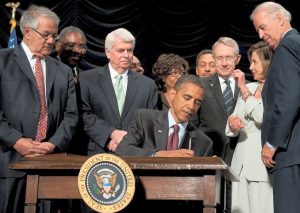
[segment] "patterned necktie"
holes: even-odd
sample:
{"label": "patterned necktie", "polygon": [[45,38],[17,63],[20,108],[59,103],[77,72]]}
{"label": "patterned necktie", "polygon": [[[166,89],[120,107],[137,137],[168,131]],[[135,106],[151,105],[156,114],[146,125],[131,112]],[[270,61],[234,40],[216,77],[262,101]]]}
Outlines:
{"label": "patterned necktie", "polygon": [[120,73],[119,75],[115,76],[115,81],[114,88],[118,104],[118,107],[120,115],[121,115],[123,108],[125,100],[125,95],[122,82],[123,77]]}
{"label": "patterned necktie", "polygon": [[176,123],[174,126],[173,124],[173,129],[174,129],[173,133],[169,135],[168,139],[167,150],[176,150],[178,148],[179,140],[179,134],[178,136],[179,131],[179,127]]}
{"label": "patterned necktie", "polygon": [[37,130],[36,139],[34,140],[38,141],[42,141],[46,136],[47,127],[48,119],[48,114],[46,100],[45,92],[45,88],[43,72],[41,63],[41,59],[38,57],[36,57],[35,72],[35,78],[39,95],[40,105],[40,109],[38,125]]}
{"label": "patterned necktie", "polygon": [[228,117],[231,114],[233,105],[233,94],[230,86],[230,82],[229,79],[226,79],[225,82],[226,86],[227,84],[226,88],[223,93],[224,101],[226,109],[227,115]]}
{"label": "patterned necktie", "polygon": [[73,78],[75,82],[76,85],[78,82],[78,71],[76,67],[75,66],[72,70],[73,74]]}

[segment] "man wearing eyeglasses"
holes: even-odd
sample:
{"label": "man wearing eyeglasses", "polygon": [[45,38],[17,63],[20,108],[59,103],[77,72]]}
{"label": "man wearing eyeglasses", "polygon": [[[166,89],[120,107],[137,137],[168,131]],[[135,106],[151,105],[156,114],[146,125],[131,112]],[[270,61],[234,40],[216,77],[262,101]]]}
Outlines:
{"label": "man wearing eyeglasses", "polygon": [[[215,75],[203,78],[205,93],[200,110],[199,109],[200,128],[213,140],[213,155],[216,155],[220,157],[230,166],[236,142],[236,138],[230,138],[225,135],[225,129],[228,117],[233,111],[238,97],[239,89],[234,78],[233,78],[232,74],[240,60],[239,47],[236,41],[228,37],[221,37],[212,45],[213,56],[217,72]],[[227,189],[226,212],[230,212],[231,201],[230,190],[230,185]]]}
{"label": "man wearing eyeglasses", "polygon": [[86,65],[83,65],[83,60],[85,55],[87,51],[87,40],[85,35],[83,31],[80,29],[76,27],[72,26],[68,26],[61,30],[61,31],[55,44],[55,51],[57,51],[50,55],[57,58],[64,63],[72,68],[74,79],[76,84],[78,81],[78,74],[84,70]]}
{"label": "man wearing eyeglasses", "polygon": [[53,48],[57,35],[59,20],[58,16],[47,8],[33,5],[23,12],[20,22],[20,26],[23,37],[22,43],[13,49],[0,49],[0,167],[0,212],[20,213],[24,211],[25,181],[25,173],[18,171],[9,169],[9,164],[17,161],[23,157],[33,157],[55,152],[60,152],[65,151],[75,132],[78,116],[76,101],[75,88],[71,69],[62,63],[48,56]]}
{"label": "man wearing eyeglasses", "polygon": [[[69,26],[62,29],[55,44],[55,52],[50,55],[56,58],[65,64],[69,66],[72,70],[75,84],[77,101],[77,106],[79,110],[80,108],[81,102],[79,84],[78,79],[80,73],[89,68],[87,66],[83,61],[85,55],[87,51],[87,40],[85,35],[83,31],[77,27],[73,26]],[[79,119],[75,135],[67,151],[68,153],[84,155],[86,154],[87,138],[83,129],[83,124],[80,113],[79,115]]]}

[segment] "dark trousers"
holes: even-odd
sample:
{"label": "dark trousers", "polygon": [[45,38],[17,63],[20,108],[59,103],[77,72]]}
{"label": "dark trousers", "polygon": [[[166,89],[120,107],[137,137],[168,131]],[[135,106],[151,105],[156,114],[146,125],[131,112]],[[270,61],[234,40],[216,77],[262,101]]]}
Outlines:
{"label": "dark trousers", "polygon": [[20,213],[24,212],[25,191],[25,179],[23,178],[0,178],[0,213]]}
{"label": "dark trousers", "polygon": [[274,213],[299,213],[300,211],[300,165],[294,165],[292,166],[291,166],[275,170],[274,169],[273,176],[273,187],[274,207]]}

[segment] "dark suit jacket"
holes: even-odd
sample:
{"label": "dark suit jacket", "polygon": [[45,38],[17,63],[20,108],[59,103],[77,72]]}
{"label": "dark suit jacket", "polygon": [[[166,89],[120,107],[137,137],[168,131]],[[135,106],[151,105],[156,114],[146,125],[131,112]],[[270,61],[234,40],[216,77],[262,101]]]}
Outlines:
{"label": "dark suit jacket", "polygon": [[122,113],[122,115],[119,114],[117,101],[112,82],[108,66],[109,65],[104,66],[104,67],[91,70],[87,72],[83,72],[79,77],[81,91],[82,107],[84,126],[86,133],[89,138],[88,155],[92,155],[97,153],[101,153],[107,151],[105,147],[110,140],[110,136],[113,130],[120,129],[127,131],[133,118],[133,114],[136,109],[143,108],[153,109],[156,108],[157,96],[157,91],[156,86],[153,80],[143,75],[130,71],[128,73],[128,83],[125,101]]}
{"label": "dark suit jacket", "polygon": [[[80,88],[78,78],[78,76],[83,72],[87,70],[83,68],[81,61],[76,68],[78,73],[76,78],[75,74],[74,69],[70,67],[72,71],[75,85],[77,104],[78,112],[79,116],[75,134],[66,152],[69,153],[81,155],[86,155],[87,153],[87,147],[88,143],[87,141],[88,139],[84,131],[82,115],[81,108],[81,103]],[[56,51],[54,51],[49,55],[57,60],[61,61]]]}
{"label": "dark suit jacket", "polygon": [[[23,137],[35,139],[36,134],[40,108],[38,91],[32,69],[23,49],[20,45],[13,49],[4,49],[0,50],[0,169],[0,177],[12,177],[21,175],[22,173],[8,169],[8,164],[19,160],[22,156],[15,151],[12,147],[16,141]],[[46,57],[46,91],[48,114],[48,123],[47,136],[45,141],[49,141],[57,146],[62,152],[66,149],[75,131],[78,115],[76,104],[76,100],[74,83],[72,73],[70,68],[58,61],[50,57]]]}
{"label": "dark suit jacket", "polygon": [[[156,152],[160,150],[166,150],[167,148],[168,135],[169,131],[168,120],[168,111],[162,111],[141,109],[136,111],[134,119],[130,128],[127,135],[123,139],[120,143],[117,148],[116,153],[121,156],[150,156]],[[190,138],[192,143],[192,148],[195,152],[195,156],[210,156],[212,152],[212,141],[199,129],[189,122],[187,126],[185,135],[181,144],[180,148],[184,148],[188,149],[189,143]]]}
{"label": "dark suit jacket", "polygon": [[[236,142],[237,141],[231,141],[233,143],[229,143],[232,139],[225,135],[225,130],[228,116],[227,116],[223,97],[219,79],[218,80],[218,75],[213,75],[213,76],[202,78],[204,85],[205,92],[204,93],[204,97],[200,108],[198,112],[199,114],[200,125],[199,126],[213,141],[213,155],[216,155],[222,158],[228,164],[230,164]],[[239,89],[236,83],[235,89],[234,98],[234,107],[238,98]],[[233,106],[231,114],[233,112],[234,108]],[[228,148],[225,147],[228,143]]]}
{"label": "dark suit jacket", "polygon": [[268,142],[273,145],[278,147],[275,157],[276,164],[274,169],[290,166],[291,165],[300,164],[300,34],[294,29],[285,34],[281,40],[273,55],[271,63],[269,67],[267,78],[265,82],[262,95],[263,94],[264,114],[262,126],[262,143],[264,144]]}

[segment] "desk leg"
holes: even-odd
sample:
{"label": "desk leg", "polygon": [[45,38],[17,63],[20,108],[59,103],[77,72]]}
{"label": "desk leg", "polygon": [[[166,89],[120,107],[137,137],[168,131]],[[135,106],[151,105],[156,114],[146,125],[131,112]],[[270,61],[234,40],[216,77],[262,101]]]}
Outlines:
{"label": "desk leg", "polygon": [[216,191],[215,193],[216,187],[216,177],[213,175],[204,175],[204,187],[203,206],[203,213],[216,213]]}
{"label": "desk leg", "polygon": [[26,190],[25,199],[25,203],[24,212],[27,213],[35,213],[36,211],[37,200],[38,192],[38,188],[39,176],[37,175],[28,175],[27,177]]}

